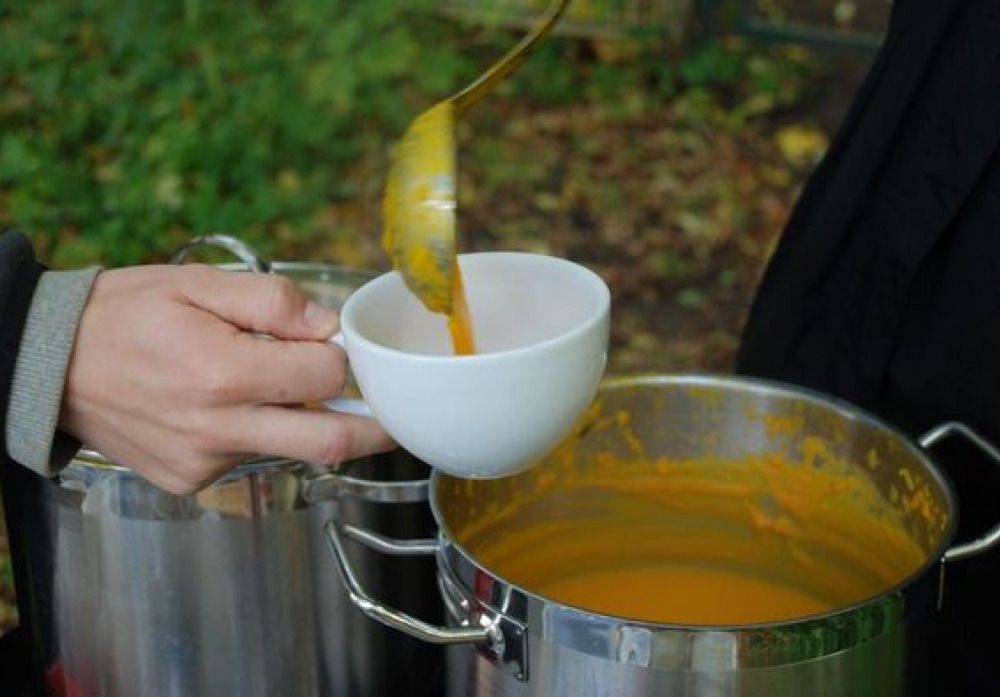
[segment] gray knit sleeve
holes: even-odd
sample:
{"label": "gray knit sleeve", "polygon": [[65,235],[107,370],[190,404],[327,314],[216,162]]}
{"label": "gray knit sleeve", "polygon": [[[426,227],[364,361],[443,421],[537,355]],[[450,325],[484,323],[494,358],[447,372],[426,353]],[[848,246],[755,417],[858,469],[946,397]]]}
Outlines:
{"label": "gray knit sleeve", "polygon": [[6,439],[8,453],[16,461],[45,476],[53,476],[71,459],[78,445],[71,439],[56,432],[66,374],[78,324],[94,281],[100,269],[96,268],[78,271],[44,271],[38,282],[23,332],[15,364],[7,410]]}

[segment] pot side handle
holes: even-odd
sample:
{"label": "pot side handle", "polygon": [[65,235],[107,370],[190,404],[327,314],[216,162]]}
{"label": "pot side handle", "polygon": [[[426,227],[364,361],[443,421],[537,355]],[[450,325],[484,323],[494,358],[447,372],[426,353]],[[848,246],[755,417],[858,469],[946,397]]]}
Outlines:
{"label": "pot side handle", "polygon": [[[969,441],[1000,466],[1000,451],[990,442],[974,430],[966,425],[958,422],[946,422],[935,427],[928,431],[918,439],[919,445],[925,449],[932,447],[943,440],[950,437],[961,437]],[[977,556],[992,549],[1000,544],[1000,521],[981,536],[970,541],[956,545],[945,551],[942,561],[946,563],[958,561]]]}
{"label": "pot side handle", "polygon": [[372,597],[362,586],[347,556],[343,539],[344,535],[384,553],[400,555],[413,554],[434,554],[439,546],[432,540],[397,541],[347,525],[342,526],[332,517],[324,526],[328,544],[343,582],[354,605],[372,619],[422,641],[437,644],[455,644],[474,643],[485,644],[491,648],[502,644],[502,635],[495,623],[480,627],[449,628],[433,625],[396,609],[388,607]]}

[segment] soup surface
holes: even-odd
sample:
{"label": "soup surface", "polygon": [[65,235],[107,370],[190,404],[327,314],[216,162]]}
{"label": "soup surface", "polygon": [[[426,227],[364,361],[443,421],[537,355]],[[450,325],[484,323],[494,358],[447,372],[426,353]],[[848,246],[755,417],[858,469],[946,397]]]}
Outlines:
{"label": "soup surface", "polygon": [[741,572],[703,566],[649,565],[644,566],[596,569],[540,582],[534,591],[567,604],[606,614],[658,622],[696,625],[746,624],[799,617],[821,613],[829,609],[828,601],[794,587]]}
{"label": "soup surface", "polygon": [[905,516],[917,517],[927,529],[944,526],[942,514],[917,486],[891,503],[882,495],[863,465],[840,461],[823,440],[807,438],[795,456],[778,452],[736,458],[711,456],[692,458],[650,457],[627,431],[627,419],[623,422],[624,436],[613,451],[581,452],[568,446],[527,473],[503,480],[481,481],[443,480],[441,493],[450,508],[462,514],[449,517],[454,538],[485,568],[523,589],[576,608],[638,620],[691,625],[736,625],[802,618],[850,606],[883,593],[915,572],[928,556],[905,522]]}

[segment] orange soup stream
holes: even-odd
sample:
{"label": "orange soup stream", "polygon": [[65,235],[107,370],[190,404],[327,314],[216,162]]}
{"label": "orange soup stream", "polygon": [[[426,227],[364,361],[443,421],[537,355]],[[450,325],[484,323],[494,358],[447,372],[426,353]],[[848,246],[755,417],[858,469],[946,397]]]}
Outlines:
{"label": "orange soup stream", "polygon": [[475,345],[473,337],[472,323],[460,270],[456,261],[454,265],[452,295],[452,311],[448,319],[448,325],[452,339],[455,355],[470,355],[475,353]]}

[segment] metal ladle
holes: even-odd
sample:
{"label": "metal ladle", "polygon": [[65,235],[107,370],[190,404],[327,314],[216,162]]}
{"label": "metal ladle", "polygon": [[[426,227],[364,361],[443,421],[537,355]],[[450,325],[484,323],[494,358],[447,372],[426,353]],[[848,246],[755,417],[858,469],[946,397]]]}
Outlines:
{"label": "metal ladle", "polygon": [[537,25],[520,42],[476,80],[461,91],[418,116],[403,135],[397,146],[390,165],[383,202],[384,228],[383,244],[395,268],[401,272],[407,285],[431,311],[451,315],[456,266],[456,168],[455,121],[516,69],[525,57],[551,30],[570,0],[555,0]]}

